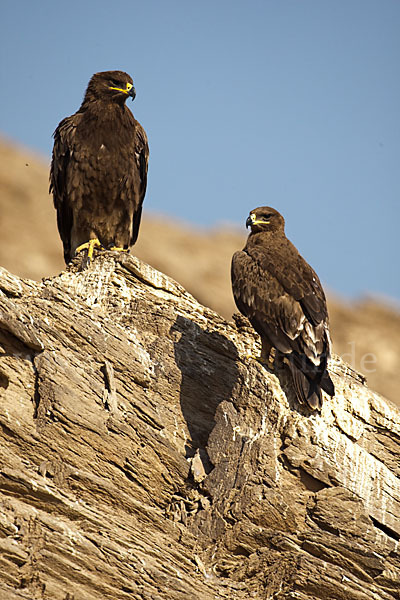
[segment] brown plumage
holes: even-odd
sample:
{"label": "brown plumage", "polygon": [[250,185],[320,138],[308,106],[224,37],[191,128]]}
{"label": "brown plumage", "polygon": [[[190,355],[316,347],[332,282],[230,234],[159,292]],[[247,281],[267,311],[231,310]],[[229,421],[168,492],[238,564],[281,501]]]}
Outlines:
{"label": "brown plumage", "polygon": [[269,207],[261,207],[252,211],[245,224],[252,228],[244,249],[233,254],[231,273],[233,294],[238,308],[250,321],[262,340],[262,360],[267,360],[272,347],[284,358],[290,369],[298,402],[306,403],[313,409],[322,407],[321,388],[331,396],[336,392],[327,370],[327,361],[330,355],[329,322],[325,295],[318,277],[312,268],[300,255],[295,247],[286,237],[284,230],[284,220],[280,213]]}
{"label": "brown plumage", "polygon": [[78,247],[96,237],[104,248],[117,247],[127,249],[136,242],[140,225],[142,206],[146,190],[148,158],[149,153],[146,133],[125,104],[126,99],[136,97],[131,77],[123,71],[107,71],[94,74],[89,83],[81,106],[75,114],[62,120],[54,133],[54,144],[50,175],[50,190],[53,194],[54,205],[57,211],[57,223],[64,250],[66,264],[73,258]]}

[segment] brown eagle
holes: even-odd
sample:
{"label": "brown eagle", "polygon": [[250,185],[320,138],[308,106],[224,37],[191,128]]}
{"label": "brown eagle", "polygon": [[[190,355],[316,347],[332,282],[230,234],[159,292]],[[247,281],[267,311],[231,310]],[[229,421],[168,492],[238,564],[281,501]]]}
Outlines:
{"label": "brown eagle", "polygon": [[252,228],[244,249],[233,254],[231,271],[233,295],[239,311],[249,319],[262,341],[261,362],[267,362],[271,349],[275,347],[275,356],[281,356],[290,369],[297,398],[299,402],[308,404],[312,409],[321,408],[322,404],[321,389],[331,396],[335,393],[334,386],[327,370],[327,362],[330,355],[330,347],[329,322],[325,295],[318,277],[316,273],[287,238],[284,229],[285,222],[281,214],[271,207],[260,207],[251,211],[245,225]]}
{"label": "brown eagle", "polygon": [[90,80],[81,106],[75,114],[62,120],[54,133],[54,143],[50,174],[50,190],[53,194],[54,205],[57,211],[57,225],[64,249],[64,257],[67,264],[79,250],[87,249],[87,261],[91,258],[95,246],[111,249],[128,250],[137,240],[141,217],[142,205],[146,191],[148,159],[149,152],[146,133],[125,104],[128,97],[135,98],[136,94],[132,79],[127,73],[120,71],[107,71],[94,74]]}

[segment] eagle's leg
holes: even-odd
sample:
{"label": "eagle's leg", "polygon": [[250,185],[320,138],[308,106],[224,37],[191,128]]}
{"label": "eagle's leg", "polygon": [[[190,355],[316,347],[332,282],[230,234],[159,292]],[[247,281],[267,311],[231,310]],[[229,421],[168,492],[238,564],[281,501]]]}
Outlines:
{"label": "eagle's leg", "polygon": [[94,238],[83,244],[77,247],[76,252],[76,253],[80,252],[84,250],[87,250],[87,255],[85,259],[85,265],[89,264],[93,256],[94,248],[97,247],[102,247],[100,241],[96,238]]}
{"label": "eagle's leg", "polygon": [[258,362],[271,368],[273,366],[275,355],[275,349],[271,347],[273,346],[263,338],[260,340],[262,341],[262,345],[260,357],[258,358]]}

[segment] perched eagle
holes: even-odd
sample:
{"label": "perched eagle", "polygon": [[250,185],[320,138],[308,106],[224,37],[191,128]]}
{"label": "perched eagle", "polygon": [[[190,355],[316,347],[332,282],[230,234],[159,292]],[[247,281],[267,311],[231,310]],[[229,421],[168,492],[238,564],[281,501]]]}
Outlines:
{"label": "perched eagle", "polygon": [[89,82],[82,104],[75,114],[62,120],[54,133],[54,143],[50,174],[50,190],[53,194],[54,204],[57,211],[57,223],[64,250],[64,257],[67,264],[77,252],[86,248],[89,261],[92,255],[94,246],[128,250],[137,240],[141,217],[142,205],[146,190],[148,158],[149,153],[146,133],[125,104],[127,97],[134,99],[136,94],[132,79],[127,73],[120,71],[107,71],[94,74]]}
{"label": "perched eagle", "polygon": [[299,402],[308,404],[312,409],[321,408],[322,404],[321,389],[331,396],[335,393],[334,386],[327,370],[327,362],[330,355],[329,323],[325,295],[317,275],[287,238],[284,231],[285,220],[280,213],[269,207],[262,207],[252,210],[246,222],[246,227],[251,226],[251,231],[244,249],[233,254],[231,271],[233,295],[237,306],[241,313],[247,317],[256,331],[261,337],[262,344],[261,361],[267,362],[271,349],[275,348],[275,356],[280,355],[289,366],[297,398]]}

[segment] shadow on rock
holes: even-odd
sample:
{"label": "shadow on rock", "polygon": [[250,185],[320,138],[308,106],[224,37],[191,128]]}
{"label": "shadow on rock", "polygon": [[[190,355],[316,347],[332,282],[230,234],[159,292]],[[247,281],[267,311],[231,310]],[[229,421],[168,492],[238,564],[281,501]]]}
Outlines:
{"label": "shadow on rock", "polygon": [[178,316],[171,330],[178,339],[174,345],[176,363],[182,374],[180,390],[180,402],[183,416],[187,424],[191,438],[191,444],[186,447],[187,457],[193,456],[197,448],[203,453],[207,446],[209,436],[215,424],[214,416],[218,406],[223,400],[231,401],[233,389],[238,380],[239,373],[236,361],[238,357],[237,349],[233,343],[223,335],[215,331],[205,331],[194,322],[182,316]]}

